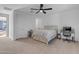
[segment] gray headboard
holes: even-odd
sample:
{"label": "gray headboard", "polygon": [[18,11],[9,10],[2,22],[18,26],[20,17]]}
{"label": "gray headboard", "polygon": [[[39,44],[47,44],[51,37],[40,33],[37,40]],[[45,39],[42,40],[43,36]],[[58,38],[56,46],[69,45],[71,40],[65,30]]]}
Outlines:
{"label": "gray headboard", "polygon": [[54,25],[46,25],[45,24],[44,29],[53,30],[58,30],[58,26]]}

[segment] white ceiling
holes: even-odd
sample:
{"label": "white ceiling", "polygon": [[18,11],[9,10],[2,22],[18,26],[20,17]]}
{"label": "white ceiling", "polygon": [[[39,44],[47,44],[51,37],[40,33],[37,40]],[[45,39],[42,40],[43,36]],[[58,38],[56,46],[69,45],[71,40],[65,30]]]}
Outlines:
{"label": "white ceiling", "polygon": [[[53,10],[53,12],[57,12],[69,9],[73,9],[74,8],[79,7],[79,4],[44,4],[44,8],[53,8],[52,12]],[[16,9],[19,11],[21,11],[26,13],[31,12],[30,8],[38,8],[39,10],[40,5],[38,4],[28,4],[30,5],[26,4],[29,5],[24,8]],[[35,12],[37,11],[32,11]],[[47,10],[47,12],[48,12],[48,11]]]}
{"label": "white ceiling", "polygon": [[[3,9],[1,8],[7,7],[13,10],[21,11],[26,13],[31,12],[30,8],[39,8],[41,6],[38,4],[0,4],[0,9]],[[56,11],[61,11],[72,8],[77,7],[79,7],[79,4],[44,4],[44,8],[53,8],[53,11],[58,12]],[[35,10],[34,12],[36,12]],[[48,12],[48,11],[47,10],[47,12]]]}
{"label": "white ceiling", "polygon": [[15,10],[21,8],[28,6],[28,4],[0,4],[0,9],[5,8],[3,7],[7,7],[13,10]]}

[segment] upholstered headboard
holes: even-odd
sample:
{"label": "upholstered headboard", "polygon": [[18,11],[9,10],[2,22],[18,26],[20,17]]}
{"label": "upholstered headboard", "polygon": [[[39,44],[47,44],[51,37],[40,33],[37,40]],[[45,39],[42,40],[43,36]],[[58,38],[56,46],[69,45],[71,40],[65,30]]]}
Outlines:
{"label": "upholstered headboard", "polygon": [[53,30],[58,30],[58,26],[54,25],[46,25],[45,24],[44,29]]}

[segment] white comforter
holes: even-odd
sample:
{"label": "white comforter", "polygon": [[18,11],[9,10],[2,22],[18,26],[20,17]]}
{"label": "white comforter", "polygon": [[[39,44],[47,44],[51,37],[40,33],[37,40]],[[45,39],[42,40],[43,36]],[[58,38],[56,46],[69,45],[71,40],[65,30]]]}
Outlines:
{"label": "white comforter", "polygon": [[56,30],[34,30],[34,34],[41,36],[44,36],[48,41],[48,42],[54,38],[55,38],[57,33],[56,34]]}

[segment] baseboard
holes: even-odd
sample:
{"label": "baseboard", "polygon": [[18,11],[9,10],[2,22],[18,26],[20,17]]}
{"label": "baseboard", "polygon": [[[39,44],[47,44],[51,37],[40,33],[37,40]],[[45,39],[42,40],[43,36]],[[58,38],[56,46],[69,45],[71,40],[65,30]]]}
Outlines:
{"label": "baseboard", "polygon": [[21,38],[16,38],[16,40],[23,39],[27,39],[29,37],[19,37]]}

